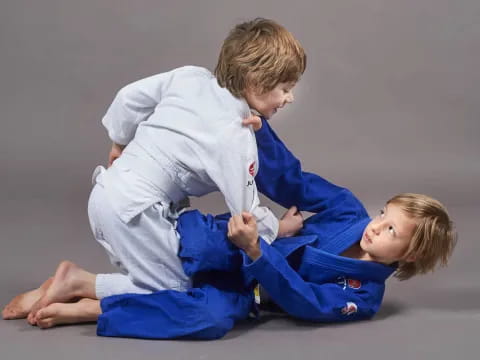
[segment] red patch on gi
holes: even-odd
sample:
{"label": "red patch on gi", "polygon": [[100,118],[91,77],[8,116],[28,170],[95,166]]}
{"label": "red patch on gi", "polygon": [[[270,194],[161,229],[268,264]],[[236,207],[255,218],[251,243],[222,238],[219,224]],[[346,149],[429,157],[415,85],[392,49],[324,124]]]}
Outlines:
{"label": "red patch on gi", "polygon": [[254,176],[255,170],[255,162],[254,162],[250,164],[249,169],[249,174],[252,176]]}
{"label": "red patch on gi", "polygon": [[360,289],[361,287],[361,282],[360,280],[352,279],[348,279],[348,286],[353,289]]}
{"label": "red patch on gi", "polygon": [[341,311],[342,314],[347,316],[355,313],[359,310],[358,309],[357,305],[353,302],[347,302],[345,307],[342,308]]}

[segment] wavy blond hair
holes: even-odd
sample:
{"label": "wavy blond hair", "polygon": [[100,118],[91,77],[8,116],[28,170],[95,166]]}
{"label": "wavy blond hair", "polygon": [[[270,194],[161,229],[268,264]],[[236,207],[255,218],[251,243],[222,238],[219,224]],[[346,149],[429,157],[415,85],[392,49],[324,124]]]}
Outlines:
{"label": "wavy blond hair", "polygon": [[246,88],[251,86],[257,93],[262,94],[271,90],[280,83],[289,82],[297,82],[306,69],[306,55],[303,48],[290,32],[272,20],[261,18],[256,19],[236,25],[224,41],[221,50],[215,72],[219,85],[226,88],[236,97],[244,97]]}
{"label": "wavy blond hair", "polygon": [[405,212],[407,216],[415,220],[417,225],[404,258],[414,258],[413,262],[401,261],[400,260],[395,275],[399,280],[406,280],[417,274],[423,274],[434,270],[438,263],[442,266],[446,266],[456,244],[457,238],[453,223],[450,218],[445,207],[438,201],[426,195],[409,193],[403,193],[392,197],[386,204],[396,204]]}

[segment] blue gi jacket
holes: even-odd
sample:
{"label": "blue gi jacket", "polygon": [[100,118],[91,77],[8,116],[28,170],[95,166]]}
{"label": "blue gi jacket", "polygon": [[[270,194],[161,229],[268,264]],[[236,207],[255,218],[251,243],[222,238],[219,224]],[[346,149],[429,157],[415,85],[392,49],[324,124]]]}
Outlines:
{"label": "blue gi jacket", "polygon": [[126,294],[109,297],[101,300],[103,314],[99,317],[97,335],[164,339],[178,337],[212,339],[221,337],[233,327],[236,321],[247,318],[254,305],[252,289],[257,280],[276,303],[290,315],[304,320],[320,322],[337,322],[368,319],[378,311],[383,297],[386,280],[396,268],[373,262],[368,262],[339,256],[342,252],[358,241],[370,219],[363,205],[349,190],[335,185],[317,175],[302,171],[300,161],[294,157],[264,120],[262,129],[256,133],[260,161],[256,182],[259,190],[271,199],[285,207],[296,205],[299,209],[316,213],[305,221],[304,226],[298,236],[278,239],[270,246],[260,238],[262,256],[253,262],[245,254],[230,243],[225,235],[229,215],[216,216],[203,215],[197,211],[190,211],[179,217],[178,228],[181,238],[181,249],[179,253],[185,272],[194,278],[194,287],[185,293],[169,290],[147,295]]}

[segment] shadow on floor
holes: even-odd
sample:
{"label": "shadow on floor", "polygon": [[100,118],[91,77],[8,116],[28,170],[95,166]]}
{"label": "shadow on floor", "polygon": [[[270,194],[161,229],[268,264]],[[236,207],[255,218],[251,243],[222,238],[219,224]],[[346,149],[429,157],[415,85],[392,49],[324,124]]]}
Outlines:
{"label": "shadow on floor", "polygon": [[[282,331],[286,330],[291,331],[311,331],[312,328],[348,326],[349,322],[341,323],[316,323],[295,319],[281,313],[268,313],[262,313],[261,318],[254,320],[250,320],[242,322],[236,325],[234,329],[225,336],[224,339],[232,339],[241,336],[245,333],[257,327],[261,326],[268,331]],[[383,304],[382,305],[381,309],[373,319],[367,321],[372,321],[383,320],[391,316],[399,314],[405,311],[409,307],[400,303],[388,301]]]}

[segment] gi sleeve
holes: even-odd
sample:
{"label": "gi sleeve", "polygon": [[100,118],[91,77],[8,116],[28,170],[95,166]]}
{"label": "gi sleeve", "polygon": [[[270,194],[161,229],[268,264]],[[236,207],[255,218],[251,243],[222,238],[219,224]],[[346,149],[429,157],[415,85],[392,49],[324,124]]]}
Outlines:
{"label": "gi sleeve", "polygon": [[273,131],[266,120],[262,118],[262,128],[255,133],[257,141],[259,164],[259,171],[255,179],[260,192],[286,208],[296,205],[300,210],[314,212],[320,212],[328,208],[328,203],[343,192],[348,192],[348,190],[333,184],[321,177],[315,174],[302,171],[301,163],[287,148],[284,144]]}
{"label": "gi sleeve", "polygon": [[103,118],[102,123],[105,127],[111,140],[116,143],[122,145],[127,145],[133,138],[140,122],[144,121],[153,113],[155,108],[160,102],[166,86],[169,82],[174,71],[172,71],[155,75],[132,83],[119,90]]}
{"label": "gi sleeve", "polygon": [[376,306],[369,301],[369,293],[356,292],[349,288],[344,290],[341,285],[334,283],[314,283],[303,280],[299,274],[291,268],[287,261],[278,251],[261,240],[262,256],[253,262],[244,254],[244,263],[243,270],[247,278],[255,278],[269,294],[275,303],[290,315],[304,320],[318,322],[339,322],[372,318],[376,311]]}
{"label": "gi sleeve", "polygon": [[188,276],[192,277],[201,272],[217,271],[228,272],[239,272],[242,266],[243,257],[239,249],[228,240],[227,236],[230,214],[218,215],[214,217],[211,215],[203,215],[197,210],[184,212],[178,219],[177,230],[180,235],[180,247],[178,255],[182,262],[182,266],[185,272]]}
{"label": "gi sleeve", "polygon": [[97,332],[98,336],[125,337],[156,339],[167,339],[183,337],[198,339],[215,339],[223,337],[234,325],[238,321],[247,318],[252,305],[252,291],[240,292],[225,291],[206,284],[203,288],[193,288],[185,292],[181,292],[170,290],[161,291],[151,294],[124,294],[107,297],[101,300],[102,313],[98,319]]}
{"label": "gi sleeve", "polygon": [[241,129],[229,128],[222,135],[222,141],[219,141],[218,146],[211,154],[205,166],[207,173],[223,195],[227,206],[232,215],[240,214],[243,211],[252,213],[256,218],[259,235],[264,238],[267,243],[271,243],[276,239],[278,232],[279,222],[275,215],[267,208],[260,205],[255,178],[258,168],[256,149],[255,144],[250,148],[248,144],[252,142],[250,129],[246,128]]}

